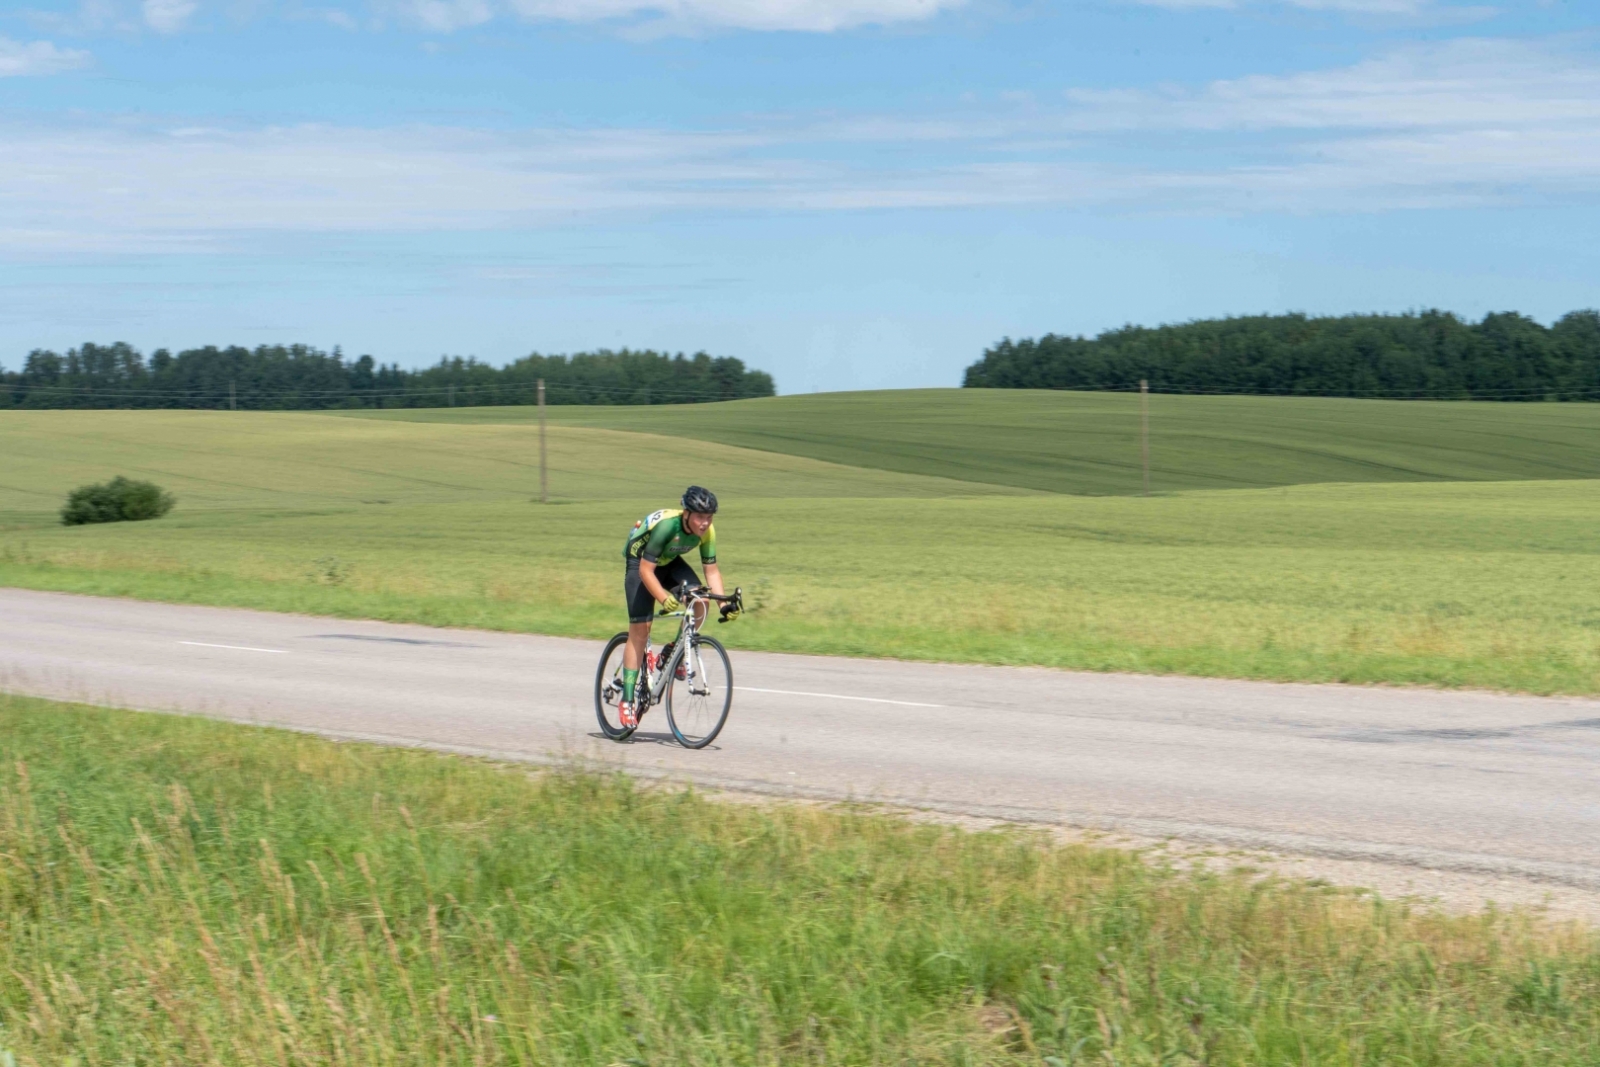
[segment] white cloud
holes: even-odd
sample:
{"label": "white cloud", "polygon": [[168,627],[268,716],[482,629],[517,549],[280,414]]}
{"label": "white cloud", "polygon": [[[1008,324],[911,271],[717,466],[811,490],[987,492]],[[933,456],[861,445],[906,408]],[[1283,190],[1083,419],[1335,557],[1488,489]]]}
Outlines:
{"label": "white cloud", "polygon": [[1268,160],[1217,168],[1207,175],[1178,165],[1150,179],[1173,196],[1188,195],[1253,207],[1298,210],[1363,210],[1525,200],[1541,196],[1600,192],[1600,56],[1567,43],[1474,39],[1407,48],[1342,69],[1219,81],[1196,90],[1076,91],[1067,94],[1072,107],[1061,128],[1125,143],[1130,138],[1148,142],[1171,132]]}
{"label": "white cloud", "polygon": [[1537,126],[1600,119],[1600,62],[1593,53],[1517,41],[1470,38],[1435,46],[1409,48],[1345,68],[1280,76],[1256,76],[1214,82],[1200,90],[1069,91],[1066,98],[1077,107],[1069,125],[1078,130],[1188,130],[1192,131],[1447,128],[1511,123]]}
{"label": "white cloud", "polygon": [[316,11],[314,17],[342,29],[355,32],[359,27],[357,21],[352,15],[343,10],[330,8]]}
{"label": "white cloud", "polygon": [[174,33],[182,29],[198,8],[198,4],[193,0],[142,0],[141,11],[146,25],[160,33]]}
{"label": "white cloud", "polygon": [[[1139,3],[1175,10],[1216,9],[1231,9],[1275,3],[1279,5],[1307,10],[1337,11],[1361,15],[1380,15],[1411,16],[1439,11],[1434,0],[1134,0]],[[1481,12],[1474,11],[1473,18]]]}
{"label": "white cloud", "polygon": [[1132,211],[1363,211],[1600,196],[1600,57],[1554,43],[1467,41],[1406,50],[1338,70],[1228,80],[1187,89],[1077,92],[1051,110],[1024,101],[983,116],[772,118],[702,132],[629,129],[490,131],[427,127],[368,129],[316,126],[240,129],[193,125],[0,125],[2,234],[14,246],[193,247],[255,231],[378,231],[531,226],[583,213],[928,208],[1007,204],[1117,205]]}
{"label": "white cloud", "polygon": [[92,59],[87,51],[62,49],[47,40],[24,43],[0,37],[0,77],[49,75],[87,67]]}
{"label": "white cloud", "polygon": [[1415,14],[1433,6],[1432,0],[1282,0],[1290,6],[1311,10],[1331,10],[1367,14]]}
{"label": "white cloud", "polygon": [[966,0],[399,0],[395,10],[421,27],[441,33],[481,24],[503,13],[534,21],[650,20],[650,25],[660,28],[689,30],[716,27],[756,30],[827,32],[870,24],[887,24],[923,20],[961,4]]}
{"label": "white cloud", "polygon": [[28,23],[45,32],[73,34],[94,34],[110,29],[124,29],[129,27],[120,10],[118,0],[79,0],[77,10],[68,12],[31,9],[22,11],[21,15]]}
{"label": "white cloud", "polygon": [[494,18],[494,10],[483,0],[412,0],[408,7],[408,13],[423,28],[437,32],[446,32],[481,24]]}
{"label": "white cloud", "polygon": [[791,30],[827,32],[869,24],[886,24],[924,20],[958,4],[961,0],[510,0],[517,12],[527,18],[591,19],[652,12],[678,24],[720,26],[758,30]]}
{"label": "white cloud", "polygon": [[[692,32],[721,28],[775,31],[829,32],[853,27],[923,21],[969,0],[366,0],[378,23],[396,21],[433,33],[449,33],[506,18],[535,22],[621,23],[622,30],[650,34]],[[135,29],[139,24],[163,34],[175,33],[187,28],[200,8],[200,0],[79,0],[77,13],[30,12],[26,15],[42,32],[81,33]],[[232,0],[233,15],[271,2],[290,19],[324,21],[346,29],[358,28],[360,21],[343,7],[322,7],[266,0]],[[138,21],[129,21],[132,11],[138,12]]]}
{"label": "white cloud", "polygon": [[759,189],[781,179],[783,167],[737,161],[741,135],[668,134],[625,130],[594,132],[538,131],[515,135],[433,128],[371,130],[309,126],[234,131],[195,127],[161,131],[147,127],[52,127],[0,130],[0,154],[13,163],[0,170],[0,202],[7,202],[6,224],[29,233],[96,233],[112,244],[258,230],[402,230],[469,228],[539,221],[578,211],[709,204],[714,185],[745,183]]}

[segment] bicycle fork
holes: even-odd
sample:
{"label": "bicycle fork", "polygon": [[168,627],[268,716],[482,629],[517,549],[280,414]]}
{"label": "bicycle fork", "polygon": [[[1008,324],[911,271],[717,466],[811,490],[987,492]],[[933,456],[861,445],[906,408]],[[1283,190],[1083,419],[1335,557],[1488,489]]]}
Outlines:
{"label": "bicycle fork", "polygon": [[708,696],[711,692],[700,680],[705,676],[701,659],[698,641],[692,641],[688,647],[684,656],[685,674],[688,690],[694,696]]}

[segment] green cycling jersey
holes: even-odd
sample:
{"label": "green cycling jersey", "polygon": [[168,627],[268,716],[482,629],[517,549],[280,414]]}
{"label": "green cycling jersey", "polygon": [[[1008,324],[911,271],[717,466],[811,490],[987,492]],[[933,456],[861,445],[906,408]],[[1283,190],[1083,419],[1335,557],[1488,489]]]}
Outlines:
{"label": "green cycling jersey", "polygon": [[630,562],[643,560],[662,566],[698,547],[702,564],[716,563],[715,533],[714,524],[708,528],[703,537],[697,537],[685,528],[682,509],[664,509],[652,513],[634,524],[625,546],[625,559]]}

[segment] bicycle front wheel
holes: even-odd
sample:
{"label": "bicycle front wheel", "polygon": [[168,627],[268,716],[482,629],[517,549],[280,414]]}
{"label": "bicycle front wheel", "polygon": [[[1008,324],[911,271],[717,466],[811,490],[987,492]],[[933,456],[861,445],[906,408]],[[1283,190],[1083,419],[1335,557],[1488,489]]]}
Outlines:
{"label": "bicycle front wheel", "polygon": [[682,746],[693,749],[704,748],[714,740],[726,722],[731,706],[733,683],[731,664],[723,646],[713,638],[698,635],[689,646],[677,648],[667,669],[669,681],[664,703],[667,720],[672,732]]}
{"label": "bicycle front wheel", "polygon": [[[621,741],[634,733],[634,728],[622,726],[618,705],[622,698],[623,688],[623,656],[628,634],[620,633],[610,639],[602,655],[595,679],[595,709],[600,728],[607,738]],[[641,677],[640,686],[646,684]]]}

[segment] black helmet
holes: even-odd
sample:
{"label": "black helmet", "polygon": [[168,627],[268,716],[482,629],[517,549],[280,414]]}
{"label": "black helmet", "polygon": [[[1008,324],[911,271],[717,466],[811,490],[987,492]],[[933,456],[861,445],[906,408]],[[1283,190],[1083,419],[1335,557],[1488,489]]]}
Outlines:
{"label": "black helmet", "polygon": [[699,486],[691,485],[684,492],[681,502],[686,511],[705,514],[715,514],[719,508],[716,496],[711,491]]}

